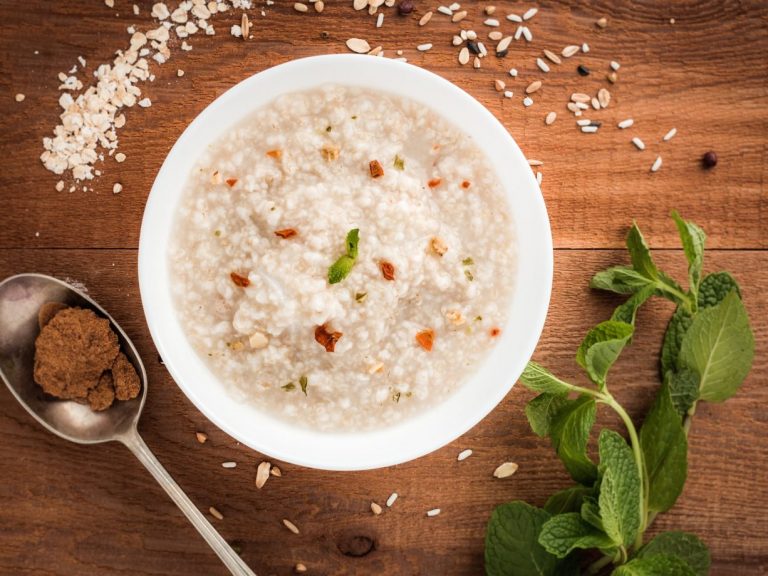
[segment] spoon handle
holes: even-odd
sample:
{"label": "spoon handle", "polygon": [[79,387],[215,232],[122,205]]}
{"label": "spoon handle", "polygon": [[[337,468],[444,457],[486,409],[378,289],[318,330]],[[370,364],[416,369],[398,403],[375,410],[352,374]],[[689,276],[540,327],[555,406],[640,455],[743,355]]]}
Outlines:
{"label": "spoon handle", "polygon": [[160,463],[140,436],[136,428],[132,428],[130,432],[119,439],[125,444],[142,463],[177,505],[221,560],[234,576],[256,576],[239,556],[228,544],[192,502]]}

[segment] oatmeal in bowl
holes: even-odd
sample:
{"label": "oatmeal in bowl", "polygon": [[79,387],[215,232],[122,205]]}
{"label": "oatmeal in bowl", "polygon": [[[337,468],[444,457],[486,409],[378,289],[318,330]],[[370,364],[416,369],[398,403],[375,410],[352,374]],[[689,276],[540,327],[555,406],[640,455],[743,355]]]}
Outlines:
{"label": "oatmeal in bowl", "polygon": [[[251,77],[217,100],[194,122],[172,150],[153,188],[142,228],[140,270],[142,297],[154,340],[178,385],[215,423],[253,448],[292,462],[325,468],[368,468],[403,461],[437,448],[472,426],[500,401],[524,367],[541,330],[551,284],[551,240],[543,202],[523,156],[503,129],[478,102],[445,81],[410,65],[337,55],[296,61]],[[258,87],[272,92],[251,101]],[[236,101],[247,102],[247,108],[232,112]],[[300,74],[319,67],[330,73]]]}
{"label": "oatmeal in bowl", "polygon": [[438,403],[456,390],[496,342],[507,320],[506,308],[516,277],[513,221],[496,174],[474,142],[443,117],[413,101],[396,95],[340,85],[325,85],[316,89],[288,94],[250,115],[208,147],[189,176],[178,209],[169,252],[173,297],[180,321],[191,344],[232,395],[269,413],[310,429],[359,431],[392,425]]}

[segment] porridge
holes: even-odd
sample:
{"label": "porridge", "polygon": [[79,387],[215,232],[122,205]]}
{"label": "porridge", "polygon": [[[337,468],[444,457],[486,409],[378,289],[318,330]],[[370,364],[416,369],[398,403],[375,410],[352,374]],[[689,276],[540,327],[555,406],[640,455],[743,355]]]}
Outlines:
{"label": "porridge", "polygon": [[169,252],[173,295],[179,318],[190,343],[232,394],[274,416],[315,430],[362,430],[389,426],[442,401],[461,385],[490,350],[503,329],[515,277],[515,246],[511,216],[497,177],[472,138],[435,113],[408,99],[355,88],[333,85],[283,96],[240,122],[207,148],[189,177],[178,212]]}

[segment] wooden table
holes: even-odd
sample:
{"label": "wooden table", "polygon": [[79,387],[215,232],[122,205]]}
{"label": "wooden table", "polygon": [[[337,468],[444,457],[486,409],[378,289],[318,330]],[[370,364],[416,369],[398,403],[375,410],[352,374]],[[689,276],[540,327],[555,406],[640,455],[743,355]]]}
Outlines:
{"label": "wooden table", "polygon": [[[85,57],[89,72],[127,44],[126,26],[148,27],[150,2],[141,2],[141,15],[133,16],[130,2],[118,0],[114,10],[99,2],[1,2],[0,7],[0,141],[0,277],[33,270],[83,282],[133,337],[147,365],[151,387],[140,431],[173,476],[203,510],[214,504],[225,516],[216,526],[259,574],[289,574],[296,562],[306,563],[311,574],[383,574],[480,575],[485,524],[493,506],[517,497],[538,504],[569,481],[549,445],[530,432],[521,407],[531,394],[518,385],[486,420],[451,445],[414,462],[383,470],[354,473],[329,473],[280,464],[284,474],[259,491],[254,488],[255,467],[263,458],[214,428],[185,398],[159,362],[143,318],[137,284],[136,263],[140,221],[147,194],[167,151],[190,120],[224,90],[259,70],[297,57],[345,51],[344,40],[357,35],[391,52],[401,47],[410,61],[445,76],[478,98],[505,124],[529,157],[544,160],[543,190],[552,222],[556,250],[554,291],[549,316],[535,358],[567,377],[580,378],[572,356],[587,327],[608,316],[617,299],[588,290],[588,278],[599,268],[626,261],[622,239],[633,217],[640,223],[662,265],[684,276],[684,261],[669,213],[674,207],[709,233],[706,270],[728,269],[739,278],[758,344],[753,371],[737,396],[725,404],[700,406],[690,438],[690,478],[676,507],[657,521],[656,528],[696,531],[712,549],[715,575],[765,574],[768,563],[768,403],[766,347],[768,332],[768,204],[766,147],[768,143],[768,8],[761,2],[543,2],[532,23],[533,44],[514,43],[506,60],[487,58],[482,69],[459,68],[450,38],[455,26],[439,13],[422,29],[416,22],[431,3],[418,0],[415,15],[400,19],[389,9],[381,30],[365,12],[353,12],[349,0],[328,1],[323,15],[295,13],[291,2],[279,0],[264,18],[253,10],[254,40],[237,40],[227,33],[240,11],[215,17],[216,36],[193,38],[191,53],[174,48],[171,62],[153,67],[158,79],[143,89],[153,102],[151,109],[131,109],[119,141],[126,163],[108,161],[89,192],[55,192],[56,177],[40,166],[41,140],[57,122],[58,74]],[[11,575],[95,574],[212,575],[226,572],[159,487],[124,448],[118,445],[85,447],[67,443],[42,430],[0,386],[0,573]],[[641,312],[637,337],[614,371],[613,390],[636,417],[646,409],[657,385],[657,355],[670,304],[656,301]],[[622,64],[609,109],[587,115],[605,121],[598,135],[580,134],[564,105],[570,92],[603,87],[610,59]],[[592,50],[542,75],[533,63],[542,50],[587,41]],[[513,65],[521,72],[517,81],[505,76],[515,98],[506,101],[492,86]],[[539,76],[546,81],[530,109],[521,104],[523,86]],[[382,503],[395,489],[401,496],[392,510],[377,518],[368,511],[371,499]],[[490,477],[497,463],[517,461],[520,472],[504,482]],[[463,25],[486,33],[479,4],[472,3]],[[708,172],[700,167],[701,154],[715,149],[720,163]],[[281,518],[290,518],[302,528],[298,537],[282,527]],[[632,135],[641,137],[649,147],[642,154],[629,143]],[[663,169],[651,175],[649,167],[658,153],[663,155]],[[560,114],[554,126],[545,126],[543,116],[552,109]],[[586,79],[574,72],[579,61],[594,70]],[[671,142],[661,144],[661,138],[673,125],[680,132]],[[632,116],[635,128],[618,131],[616,122]],[[514,29],[502,18],[511,3],[498,1],[504,30]],[[465,447],[475,454],[460,464],[455,457]],[[434,42],[431,52],[416,53],[416,44]],[[437,518],[426,518],[424,512],[436,506],[444,511]],[[204,446],[195,441],[196,430],[211,437]],[[221,469],[227,459],[239,462],[236,470]],[[593,24],[602,15],[609,19],[605,30]],[[113,182],[123,183],[123,193],[112,195]],[[601,423],[617,424],[601,411]]]}

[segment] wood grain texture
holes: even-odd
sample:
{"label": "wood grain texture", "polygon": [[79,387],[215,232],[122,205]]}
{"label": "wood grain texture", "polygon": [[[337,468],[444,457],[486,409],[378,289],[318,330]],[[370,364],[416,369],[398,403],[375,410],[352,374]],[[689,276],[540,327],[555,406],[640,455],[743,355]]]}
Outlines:
{"label": "wood grain texture", "polygon": [[[703,226],[709,234],[708,270],[727,269],[739,276],[756,335],[757,353],[753,371],[740,393],[725,404],[701,406],[691,436],[690,479],[676,508],[659,518],[656,528],[698,532],[713,550],[715,576],[768,574],[768,393],[764,384],[768,378],[768,243],[766,239],[768,111],[768,7],[764,2],[710,1],[653,2],[641,1],[542,2],[532,25],[534,44],[514,43],[506,60],[486,59],[482,70],[460,69],[449,37],[457,27],[438,14],[425,29],[415,22],[431,4],[418,0],[415,16],[403,19],[388,12],[383,29],[375,29],[373,17],[351,11],[349,0],[328,0],[323,15],[293,13],[292,2],[278,2],[265,19],[255,14],[254,41],[242,42],[226,32],[240,18],[235,12],[215,18],[216,37],[194,37],[192,53],[174,49],[173,58],[144,89],[154,106],[130,111],[120,139],[126,163],[106,162],[92,192],[55,193],[53,176],[38,162],[42,139],[57,123],[57,75],[84,56],[89,73],[127,43],[127,25],[147,26],[151,2],[141,2],[141,16],[133,16],[128,0],[116,0],[116,12],[97,2],[0,1],[0,143],[0,278],[27,270],[82,281],[134,339],[150,374],[150,392],[140,428],[150,447],[201,510],[214,504],[226,517],[216,525],[260,575],[289,574],[298,560],[308,565],[311,574],[467,576],[481,574],[484,525],[494,505],[520,497],[538,505],[569,480],[548,445],[530,432],[521,407],[531,394],[517,386],[487,419],[450,446],[414,462],[378,471],[336,474],[279,464],[285,474],[257,492],[253,484],[260,457],[213,427],[185,398],[158,360],[143,319],[136,277],[136,249],[142,212],[153,178],[178,134],[211,100],[242,79],[262,69],[297,57],[344,51],[346,37],[361,36],[389,51],[402,48],[410,61],[441,74],[477,97],[505,124],[528,156],[545,161],[543,186],[557,248],[553,302],[536,358],[566,377],[580,378],[572,356],[587,327],[608,315],[616,299],[588,291],[587,280],[596,269],[625,260],[620,248],[629,220],[636,217],[655,248],[676,248],[679,240],[666,214],[674,207]],[[148,473],[119,445],[81,447],[56,439],[35,424],[2,387],[0,395],[0,575],[224,575],[225,571]],[[613,386],[636,418],[647,408],[656,386],[656,357],[670,306],[656,301],[643,310],[635,343],[617,365]],[[622,63],[610,108],[588,115],[605,122],[597,135],[579,134],[563,105],[571,91],[597,90],[612,58]],[[533,63],[540,49],[588,41],[592,52],[541,75]],[[505,77],[516,97],[504,101],[492,86],[513,65],[521,72],[518,81]],[[529,110],[520,103],[523,86],[539,76],[546,82]],[[504,482],[490,477],[495,465],[508,459],[520,463],[519,473]],[[401,494],[393,509],[376,518],[368,512],[371,499],[383,503],[393,490]],[[685,273],[680,250],[662,250],[656,257],[681,275]],[[697,159],[709,148],[717,151],[721,163],[712,171],[701,170]],[[461,25],[481,30],[480,4],[470,3],[470,16]],[[664,168],[654,176],[647,172],[657,152],[664,156]],[[633,131],[619,131],[612,126],[626,116],[636,119]],[[282,527],[281,518],[291,518],[302,530],[297,537]],[[521,4],[498,1],[499,12],[522,11]],[[581,61],[595,72],[585,80],[574,73]],[[554,126],[545,127],[542,118],[552,109],[560,115]],[[457,452],[470,446],[475,452],[467,461],[456,463]],[[628,141],[639,135],[649,147],[641,154]],[[659,140],[674,125],[680,133],[668,144]],[[414,51],[425,40],[436,44],[426,55]],[[606,14],[609,28],[598,30],[593,21]],[[197,444],[194,431],[208,432],[208,444]],[[444,510],[436,519],[424,515],[433,506]],[[233,471],[220,468],[227,459],[239,462]],[[125,187],[119,196],[110,192],[117,180]],[[604,424],[618,424],[606,413],[599,414]],[[27,95],[23,104],[12,99],[18,91]]]}
{"label": "wood grain texture", "polygon": [[[297,560],[309,565],[313,574],[426,574],[469,575],[481,573],[484,527],[493,506],[517,497],[541,505],[550,493],[569,484],[567,477],[548,444],[530,432],[521,406],[532,395],[518,385],[492,414],[462,438],[434,454],[404,465],[373,472],[329,473],[278,463],[285,476],[270,479],[261,492],[254,488],[255,469],[262,458],[213,427],[185,398],[160,363],[143,321],[134,271],[136,252],[125,250],[73,250],[49,251],[0,249],[0,276],[30,269],[83,281],[134,340],[148,367],[150,392],[140,428],[152,449],[201,510],[214,504],[226,517],[216,525],[228,540],[237,542],[258,574],[288,574]],[[13,464],[0,470],[0,534],[0,574],[222,574],[226,573],[167,497],[127,451],[119,445],[81,447],[59,440],[35,424],[4,389],[0,389],[0,460]],[[656,528],[695,531],[712,547],[716,575],[763,574],[768,561],[768,445],[767,390],[763,384],[768,374],[768,299],[760,288],[768,283],[768,253],[745,251],[711,251],[707,269],[728,269],[744,280],[744,297],[752,318],[758,348],[753,372],[737,396],[724,404],[704,404],[698,410],[691,437],[690,478],[678,505],[658,520]],[[625,260],[622,251],[562,250],[556,253],[555,300],[535,358],[569,378],[582,379],[572,356],[581,338],[596,318],[607,317],[617,300],[585,288],[592,271]],[[636,341],[615,367],[612,388],[634,417],[641,415],[651,402],[656,385],[657,353],[670,305],[656,301],[642,311]],[[494,480],[490,475],[499,462],[515,460],[521,468],[509,481]],[[677,250],[657,254],[661,266],[684,275],[683,257]],[[392,509],[375,518],[368,510],[372,499],[382,504],[393,490],[401,495]],[[362,544],[365,551],[372,541],[373,551],[360,558],[343,554]],[[282,518],[289,518],[302,529],[297,537],[281,526]],[[207,444],[198,444],[193,433],[200,430],[211,435]],[[459,464],[456,455],[469,446],[475,453]],[[608,413],[600,412],[601,423],[620,426]],[[427,519],[426,510],[440,506],[442,515]],[[238,461],[235,470],[221,469],[221,461]],[[41,547],[46,553],[28,553]]]}

